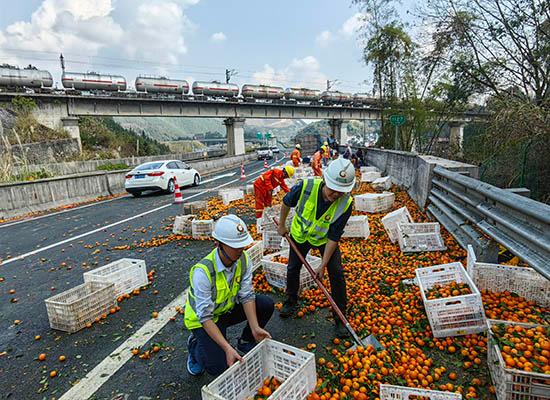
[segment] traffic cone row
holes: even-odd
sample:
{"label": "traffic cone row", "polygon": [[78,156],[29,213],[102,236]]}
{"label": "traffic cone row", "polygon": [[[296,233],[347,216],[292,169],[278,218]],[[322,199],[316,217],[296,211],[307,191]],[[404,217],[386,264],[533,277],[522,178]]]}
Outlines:
{"label": "traffic cone row", "polygon": [[183,203],[183,199],[182,194],[180,190],[180,188],[175,177],[174,178],[175,189],[174,192],[174,204],[176,204]]}
{"label": "traffic cone row", "polygon": [[246,178],[244,166],[244,160],[241,165],[241,175],[240,180],[242,181],[246,180]]}

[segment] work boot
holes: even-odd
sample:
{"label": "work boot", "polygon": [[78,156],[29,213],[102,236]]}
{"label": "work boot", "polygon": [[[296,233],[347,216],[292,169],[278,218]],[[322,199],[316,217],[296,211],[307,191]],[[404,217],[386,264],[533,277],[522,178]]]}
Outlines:
{"label": "work boot", "polygon": [[257,343],[254,341],[248,342],[250,341],[246,341],[241,338],[238,339],[237,350],[245,355],[247,353],[255,347]]}
{"label": "work boot", "polygon": [[298,307],[297,304],[297,300],[287,299],[283,304],[282,308],[280,311],[280,317],[283,318],[287,318],[293,315],[296,311]]}
{"label": "work boot", "polygon": [[191,333],[187,341],[188,352],[187,367],[188,373],[193,376],[198,376],[204,374],[204,368],[196,358],[195,355],[195,350],[197,345],[197,341],[196,337]]}
{"label": "work boot", "polygon": [[350,336],[350,334],[345,325],[343,325],[339,320],[335,325],[334,332],[335,336],[342,339],[343,338],[351,337]]}

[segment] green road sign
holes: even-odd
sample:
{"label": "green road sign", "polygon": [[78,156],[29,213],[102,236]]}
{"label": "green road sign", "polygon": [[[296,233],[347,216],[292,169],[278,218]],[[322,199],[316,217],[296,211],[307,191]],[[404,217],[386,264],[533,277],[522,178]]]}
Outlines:
{"label": "green road sign", "polygon": [[262,135],[263,136],[261,132],[257,132],[256,136],[257,136],[258,139],[262,139]]}
{"label": "green road sign", "polygon": [[273,135],[269,132],[268,131],[265,135],[266,138],[270,139],[272,136]]}
{"label": "green road sign", "polygon": [[399,126],[403,125],[406,121],[406,117],[403,115],[395,114],[390,116],[390,123],[395,126]]}

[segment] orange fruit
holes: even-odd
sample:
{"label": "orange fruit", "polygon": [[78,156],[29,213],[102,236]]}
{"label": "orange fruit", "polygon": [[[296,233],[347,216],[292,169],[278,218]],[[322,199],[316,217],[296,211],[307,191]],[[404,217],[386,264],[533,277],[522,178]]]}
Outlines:
{"label": "orange fruit", "polygon": [[44,361],[46,359],[46,355],[45,353],[41,353],[40,355],[39,353],[38,360],[40,361]]}

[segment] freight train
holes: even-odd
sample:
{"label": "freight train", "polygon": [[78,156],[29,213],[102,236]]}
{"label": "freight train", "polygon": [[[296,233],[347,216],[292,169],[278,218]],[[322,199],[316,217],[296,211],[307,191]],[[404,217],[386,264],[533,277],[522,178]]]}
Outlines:
{"label": "freight train", "polygon": [[[63,70],[61,81],[63,88],[61,92],[70,95],[103,95],[127,97],[147,97],[154,98],[170,96],[183,99],[237,101],[253,102],[257,101],[287,104],[340,105],[363,107],[378,101],[364,93],[357,93],[353,94],[339,91],[322,91],[313,89],[292,87],[284,89],[279,86],[244,84],[239,90],[239,86],[231,83],[196,81],[191,85],[185,80],[170,79],[165,77],[158,77],[138,76],[135,81],[135,90],[128,90],[127,81],[123,76],[110,74],[67,72]],[[4,64],[0,68],[0,91],[30,91],[40,93],[60,93],[59,89],[53,89],[53,79],[51,73],[45,70],[40,70],[30,66],[22,69]]]}

